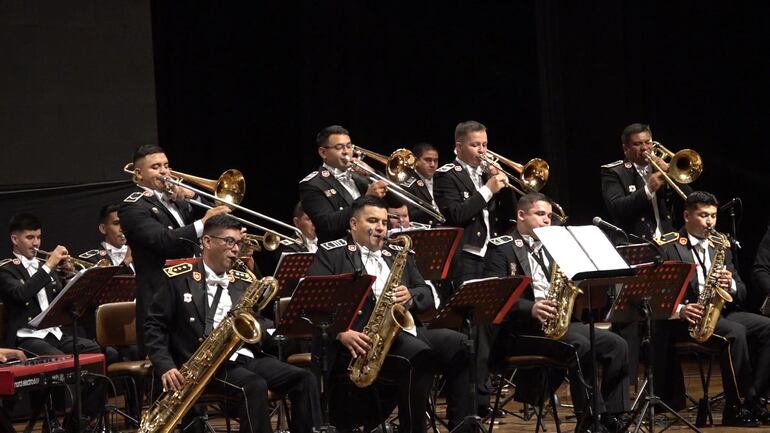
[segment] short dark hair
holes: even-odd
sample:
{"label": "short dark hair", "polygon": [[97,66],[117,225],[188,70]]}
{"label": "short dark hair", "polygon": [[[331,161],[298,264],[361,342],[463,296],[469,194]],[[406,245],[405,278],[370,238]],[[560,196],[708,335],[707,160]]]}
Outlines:
{"label": "short dark hair", "polygon": [[688,211],[692,211],[696,210],[699,205],[709,205],[718,207],[719,205],[718,199],[711,193],[703,191],[694,191],[686,197],[684,208]]}
{"label": "short dark hair", "polygon": [[418,160],[425,152],[430,151],[438,151],[436,147],[429,143],[425,142],[421,142],[412,147],[412,152]]}
{"label": "short dark hair", "polygon": [[165,153],[164,149],[157,145],[153,144],[145,144],[138,147],[134,152],[132,161],[135,164],[141,159],[149,155],[154,154],[161,153]]}
{"label": "short dark hair", "polygon": [[119,211],[120,205],[112,203],[113,204],[108,204],[102,207],[99,212],[99,222],[101,223],[105,221],[112,212],[116,212]]}
{"label": "short dark hair", "polygon": [[544,201],[552,205],[552,200],[547,196],[539,192],[530,192],[520,197],[518,200],[516,208],[518,213],[519,209],[525,212],[529,211],[534,205],[537,201]]}
{"label": "short dark hair", "polygon": [[316,134],[316,142],[319,147],[323,147],[327,142],[329,137],[336,134],[343,135],[350,135],[348,130],[343,127],[339,125],[332,125],[324,128]]}
{"label": "short dark hair", "polygon": [[479,122],[471,120],[459,123],[455,129],[455,141],[458,142],[465,138],[469,133],[473,132],[486,131],[487,127]]}
{"label": "short dark hair", "polygon": [[627,144],[629,139],[631,135],[640,133],[647,132],[651,134],[651,130],[649,125],[640,123],[634,123],[625,127],[621,135],[621,144]]}
{"label": "short dark hair", "polygon": [[297,202],[293,209],[293,217],[295,217],[300,218],[305,212],[301,201]]}
{"label": "short dark hair", "polygon": [[203,234],[207,235],[229,229],[240,230],[243,228],[242,224],[232,216],[225,214],[219,214],[207,219],[204,225]]}
{"label": "short dark hair", "polygon": [[9,233],[19,232],[27,230],[37,230],[42,228],[42,225],[39,219],[34,215],[30,213],[20,213],[11,217],[9,224]]}
{"label": "short dark hair", "polygon": [[372,206],[384,209],[387,211],[388,207],[388,203],[383,199],[375,196],[367,195],[363,195],[353,201],[352,206],[352,215],[355,216],[362,211],[364,207],[368,206]]}

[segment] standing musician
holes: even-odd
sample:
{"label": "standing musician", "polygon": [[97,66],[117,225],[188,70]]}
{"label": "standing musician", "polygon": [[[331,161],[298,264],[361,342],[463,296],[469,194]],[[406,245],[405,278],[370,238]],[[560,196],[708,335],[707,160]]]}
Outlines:
{"label": "standing musician", "polygon": [[[733,296],[733,302],[726,303],[713,333],[728,340],[729,348],[724,351],[721,360],[721,370],[726,402],[722,419],[723,425],[740,426],[753,426],[770,423],[770,415],[760,400],[770,389],[770,318],[748,312],[746,306],[746,287],[734,265],[730,248],[725,251],[725,267],[715,271],[718,285]],[[688,196],[683,214],[685,222],[676,241],[663,246],[664,259],[696,264],[696,272],[691,281],[684,300],[678,307],[676,314],[680,320],[667,322],[666,327],[655,334],[660,343],[665,345],[670,331],[672,340],[689,340],[688,326],[699,322],[703,316],[704,308],[698,301],[715,256],[715,247],[708,237],[709,229],[716,226],[718,203],[716,197],[708,192],[696,191]],[[667,350],[656,352],[655,389],[684,394],[684,385],[681,370],[674,356],[665,356],[671,352],[670,345]],[[750,352],[758,357],[754,360],[750,360]]]}
{"label": "standing musician", "polygon": [[314,224],[321,243],[345,236],[351,214],[352,201],[362,195],[383,197],[387,191],[387,183],[380,181],[369,183],[367,179],[350,171],[353,147],[348,131],[340,125],[332,125],[321,130],[316,137],[318,152],[323,162],[319,170],[313,172],[300,181],[299,190],[302,207]]}
{"label": "standing musician", "polygon": [[[465,337],[460,333],[446,329],[427,329],[419,323],[417,314],[433,307],[433,296],[416,267],[413,258],[409,257],[399,286],[394,291],[394,301],[409,308],[415,318],[416,328],[400,331],[392,345],[375,384],[376,394],[369,388],[360,389],[335,379],[331,387],[330,414],[332,423],[345,432],[362,423],[368,432],[382,421],[373,408],[377,394],[385,400],[397,400],[399,419],[399,430],[403,432],[425,432],[428,396],[435,370],[442,372],[446,380],[447,412],[450,429],[458,425],[463,417],[472,413],[468,395],[468,360],[464,347]],[[321,244],[307,275],[334,275],[346,273],[365,273],[376,277],[371,296],[367,300],[351,328],[337,335],[330,354],[331,375],[338,376],[344,374],[352,358],[364,355],[372,349],[369,337],[361,332],[367,322],[390,274],[394,258],[401,250],[398,246],[384,246],[387,228],[387,203],[378,197],[364,196],[353,201],[349,237]],[[381,410],[381,416],[385,418],[393,406],[391,401],[382,401],[387,406]],[[363,419],[351,419],[351,415],[360,415]],[[396,396],[390,399],[386,398],[395,390]],[[385,384],[395,382],[396,389]]]}
{"label": "standing musician", "polygon": [[125,235],[123,233],[118,214],[120,205],[114,204],[109,204],[104,206],[100,209],[98,230],[103,235],[103,240],[99,248],[95,248],[78,255],[78,257],[98,265],[104,259],[108,260],[112,266],[124,266],[127,273],[134,273],[133,261],[130,249],[127,244]]}
{"label": "standing musician", "polygon": [[[217,215],[206,221],[202,238],[202,260],[195,264],[188,263],[165,268],[166,278],[150,306],[150,310],[145,325],[146,346],[155,370],[160,374],[164,390],[176,391],[184,385],[185,379],[178,368],[191,357],[201,343],[239,301],[244,292],[254,281],[249,274],[232,270],[242,244],[242,225],[229,215]],[[243,397],[237,408],[242,432],[271,432],[267,393],[269,389],[288,394],[292,409],[290,428],[292,432],[311,433],[314,426],[321,423],[320,401],[316,379],[310,371],[289,365],[261,353],[254,347],[243,347],[236,352],[217,371],[208,387],[216,392]],[[263,337],[271,323],[259,316]]]}
{"label": "standing musician", "polygon": [[[454,162],[443,166],[437,170],[434,179],[434,189],[435,199],[440,211],[446,218],[446,225],[464,228],[460,247],[454,258],[449,276],[457,287],[462,282],[481,277],[483,272],[485,256],[489,239],[505,232],[508,226],[508,218],[512,215],[515,199],[511,191],[499,193],[505,186],[506,176],[490,166],[488,174],[484,169],[479,155],[486,153],[488,141],[486,127],[477,121],[467,121],[458,124],[455,130],[455,152],[457,156]],[[490,395],[487,362],[493,330],[489,327],[481,327],[477,333],[477,399],[479,414],[484,415],[488,411]]]}
{"label": "standing musician", "polygon": [[163,267],[166,259],[192,257],[196,252],[197,239],[202,235],[205,221],[215,215],[227,213],[231,210],[225,206],[218,206],[208,210],[201,219],[193,221],[192,208],[185,200],[195,199],[195,194],[191,191],[172,184],[165,180],[170,174],[168,160],[163,149],[155,145],[141,145],[134,153],[133,159],[134,169],[134,179],[138,189],[125,199],[119,211],[119,219],[129,245],[132,250],[137,280],[136,313],[137,340],[140,357],[144,357],[144,321],[154,293],[164,284]]}
{"label": "standing musician", "polygon": [[[437,207],[434,197],[433,178],[435,173],[438,168],[439,156],[438,151],[432,144],[422,142],[413,147],[412,152],[416,158],[415,171],[415,176],[409,179],[401,184],[407,191],[418,197],[427,203],[431,203],[435,207]],[[418,207],[412,205],[408,205],[410,217],[412,221],[432,226],[435,222],[432,217]]]}
{"label": "standing musician", "polygon": [[[511,234],[492,239],[486,257],[485,276],[503,277],[511,275],[531,276],[532,282],[511,310],[506,325],[502,328],[496,347],[505,347],[509,334],[543,335],[542,324],[547,320],[556,318],[558,305],[546,296],[551,287],[552,268],[555,263],[536,235],[533,229],[551,225],[552,206],[549,198],[542,193],[528,193],[518,199],[516,217],[517,221],[516,230]],[[618,419],[619,414],[628,410],[628,391],[629,383],[627,365],[628,348],[626,342],[619,336],[607,330],[595,329],[596,353],[603,368],[601,394],[604,407],[602,421],[611,431],[620,431],[623,425]],[[592,362],[590,354],[589,326],[574,320],[569,326],[563,341],[574,346],[579,358],[579,363],[587,377],[591,377]],[[588,407],[587,391],[577,366],[569,371],[571,391],[576,413],[580,413]],[[516,389],[523,397],[528,389]]]}
{"label": "standing musician", "polygon": [[[12,217],[9,223],[9,230],[14,257],[3,261],[0,265],[0,297],[5,307],[4,323],[5,329],[5,346],[18,348],[33,356],[65,354],[72,353],[74,336],[59,327],[54,327],[35,330],[27,326],[29,322],[47,308],[63,287],[62,281],[55,271],[60,266],[66,262],[69,256],[67,249],[61,245],[56,246],[45,261],[39,260],[36,256],[42,237],[42,225],[35,215],[22,213]],[[93,420],[101,413],[106,397],[106,388],[103,381],[98,381],[83,387],[83,414]],[[80,353],[101,353],[101,348],[94,340],[78,337],[76,342]],[[67,422],[76,422],[71,415]]]}

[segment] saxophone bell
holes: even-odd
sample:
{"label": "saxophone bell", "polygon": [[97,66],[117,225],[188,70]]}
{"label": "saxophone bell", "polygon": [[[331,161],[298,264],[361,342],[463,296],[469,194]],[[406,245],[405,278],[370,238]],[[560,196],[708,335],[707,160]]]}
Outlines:
{"label": "saxophone bell", "polygon": [[232,323],[232,328],[237,337],[244,342],[250,344],[254,344],[260,341],[262,336],[261,327],[257,320],[252,314],[242,311],[237,311],[232,313],[233,318]]}

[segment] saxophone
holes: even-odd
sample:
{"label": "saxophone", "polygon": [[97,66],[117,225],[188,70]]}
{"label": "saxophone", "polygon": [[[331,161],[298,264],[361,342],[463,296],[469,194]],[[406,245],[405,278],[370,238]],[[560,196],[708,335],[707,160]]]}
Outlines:
{"label": "saxophone", "polygon": [[550,281],[550,286],[545,298],[556,303],[557,315],[554,319],[547,319],[542,325],[542,330],[547,337],[554,339],[560,339],[566,334],[573,312],[574,302],[577,296],[583,291],[575,285],[559,268],[557,264],[553,262]]}
{"label": "saxophone", "polygon": [[404,305],[393,303],[393,290],[400,285],[402,277],[412,245],[412,239],[407,235],[400,235],[390,242],[403,244],[403,248],[394,259],[392,268],[382,292],[379,297],[370,318],[362,332],[372,340],[372,347],[365,355],[354,358],[348,366],[348,373],[351,381],[361,389],[372,384],[377,377],[387,354],[395,338],[400,330],[414,327],[414,320],[411,314]]}
{"label": "saxophone", "polygon": [[141,433],[170,433],[176,428],[179,421],[196,401],[219,367],[244,342],[254,344],[261,339],[261,327],[252,313],[255,307],[262,309],[277,292],[278,286],[274,278],[268,277],[258,280],[252,272],[238,259],[235,265],[249,275],[254,282],[247,288],[239,302],[201,344],[189,360],[181,367],[180,372],[184,378],[183,388],[173,392],[165,391],[142,416],[139,431]]}
{"label": "saxophone", "polygon": [[689,327],[689,335],[698,342],[702,343],[709,339],[713,333],[722,308],[726,302],[733,302],[732,296],[725,290],[719,287],[718,278],[719,271],[724,267],[726,251],[731,245],[727,236],[714,230],[713,228],[709,228],[709,240],[714,244],[715,250],[715,254],[704,285],[703,291],[699,294],[698,303],[704,307],[703,316],[701,320],[696,324]]}

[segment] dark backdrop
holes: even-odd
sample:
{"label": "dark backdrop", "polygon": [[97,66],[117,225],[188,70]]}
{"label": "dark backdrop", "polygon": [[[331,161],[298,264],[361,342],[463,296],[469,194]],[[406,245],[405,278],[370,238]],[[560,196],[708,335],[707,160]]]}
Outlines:
{"label": "dark backdrop", "polygon": [[674,150],[689,147],[702,153],[706,171],[694,186],[714,192],[723,200],[740,195],[745,203],[740,224],[744,270],[766,226],[767,155],[762,129],[768,110],[767,5],[754,2],[672,2],[651,0],[634,2],[563,2],[545,0],[510,2],[459,2],[363,4],[355,2],[302,2],[228,3],[204,6],[175,2],[152,2],[152,16],[158,135],[176,169],[212,178],[229,168],[240,168],[248,178],[246,205],[287,221],[297,197],[297,182],[320,164],[314,144],[314,134],[322,127],[336,122],[349,128],[354,142],[384,154],[426,140],[440,147],[443,163],[451,159],[453,127],[461,120],[476,119],[489,126],[490,148],[520,162],[539,155],[551,163],[551,179],[545,190],[562,204],[575,224],[587,224],[594,215],[606,216],[600,194],[599,165],[622,158],[619,135],[625,125],[638,121],[652,123],[655,138]]}

